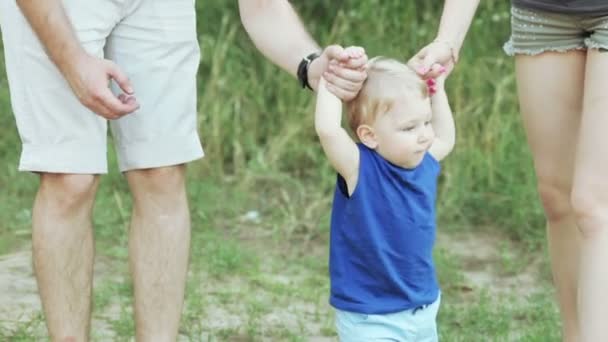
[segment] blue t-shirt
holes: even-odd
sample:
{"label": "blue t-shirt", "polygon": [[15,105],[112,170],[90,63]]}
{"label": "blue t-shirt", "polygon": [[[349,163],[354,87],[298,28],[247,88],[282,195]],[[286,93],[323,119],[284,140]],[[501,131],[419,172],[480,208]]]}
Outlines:
{"label": "blue t-shirt", "polygon": [[360,160],[358,181],[353,194],[349,197],[345,180],[339,174],[335,191],[331,218],[330,249],[330,271],[331,289],[330,304],[337,309],[367,314],[383,314],[406,310],[433,303],[438,297],[439,287],[432,257],[432,250],[436,236],[435,209],[437,182],[440,169],[439,163],[428,153],[416,168],[408,169],[394,165],[363,144],[359,144]]}

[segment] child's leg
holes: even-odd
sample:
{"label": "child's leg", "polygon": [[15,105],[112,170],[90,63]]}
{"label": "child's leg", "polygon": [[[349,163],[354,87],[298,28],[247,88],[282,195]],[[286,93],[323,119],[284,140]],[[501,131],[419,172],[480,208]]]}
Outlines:
{"label": "child's leg", "polygon": [[571,51],[564,53],[547,52],[536,56],[520,55],[516,57],[516,67],[520,105],[529,144],[533,155],[539,191],[547,220],[547,229],[550,255],[554,280],[556,286],[563,323],[563,331],[564,341],[578,341],[577,295],[579,266],[580,238],[570,200],[575,150],[579,133],[586,53],[582,51]]}
{"label": "child's leg", "polygon": [[[608,128],[608,98],[605,93],[608,88],[608,53],[590,49],[587,54],[583,111],[579,136],[574,177],[573,204],[577,222],[582,234],[582,245],[579,290],[579,310],[581,329],[581,341],[608,341],[608,274],[606,267],[608,259],[608,148],[606,143]],[[605,42],[608,46],[608,37]]]}

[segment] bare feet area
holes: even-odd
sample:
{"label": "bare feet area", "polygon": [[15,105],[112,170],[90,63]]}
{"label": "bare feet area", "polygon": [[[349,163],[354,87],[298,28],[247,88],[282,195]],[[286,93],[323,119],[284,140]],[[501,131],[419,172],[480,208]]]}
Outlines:
{"label": "bare feet area", "polygon": [[[307,341],[335,341],[332,336],[333,324],[326,301],[326,288],[320,288],[308,301],[301,297],[280,294],[287,289],[296,288],[302,281],[310,281],[302,271],[281,270],[271,266],[262,266],[253,279],[243,279],[237,275],[218,278],[204,274],[198,276],[201,280],[194,290],[190,289],[182,324],[194,324],[195,320],[203,321],[197,340],[222,341],[248,341],[248,328],[259,331],[279,329],[294,332],[295,336],[301,335],[308,336]],[[518,256],[519,251],[513,243],[494,235],[468,232],[439,235],[437,245],[438,257],[457,261],[455,267],[459,273],[457,284],[443,284],[443,286],[455,286],[464,293],[486,291],[491,295],[507,293],[524,297],[542,290],[542,255],[530,260]],[[30,251],[25,249],[18,252],[0,257],[0,335],[45,338],[46,334],[32,268]],[[128,321],[131,314],[128,295],[111,293],[124,284],[126,272],[115,272],[126,268],[121,261],[97,258],[95,272],[96,299],[108,302],[95,309],[93,325],[93,341],[113,340],[122,329],[127,329],[121,321]],[[194,315],[188,313],[188,305],[200,305],[206,308]],[[192,336],[184,333],[179,340],[192,340]],[[270,262],[261,261],[262,265],[276,264],[277,260]],[[266,284],[260,288],[251,284],[257,282]],[[312,254],[324,253],[321,247]],[[107,294],[99,295],[103,290]]]}

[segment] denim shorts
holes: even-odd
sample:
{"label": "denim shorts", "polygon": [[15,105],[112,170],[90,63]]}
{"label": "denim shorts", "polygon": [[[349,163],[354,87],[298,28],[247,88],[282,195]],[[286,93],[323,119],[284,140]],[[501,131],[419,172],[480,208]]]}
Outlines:
{"label": "denim shorts", "polygon": [[378,341],[411,342],[438,342],[436,319],[441,300],[439,295],[436,301],[429,305],[417,308],[389,314],[363,314],[345,311],[336,309],[336,327],[340,342],[369,342]]}
{"label": "denim shorts", "polygon": [[513,7],[511,11],[511,19],[512,33],[510,39],[504,46],[505,52],[511,56],[518,54],[535,55],[548,51],[563,52],[575,49],[585,50],[591,48],[603,50],[608,50],[608,15],[600,16],[563,14],[536,10],[532,10]]}

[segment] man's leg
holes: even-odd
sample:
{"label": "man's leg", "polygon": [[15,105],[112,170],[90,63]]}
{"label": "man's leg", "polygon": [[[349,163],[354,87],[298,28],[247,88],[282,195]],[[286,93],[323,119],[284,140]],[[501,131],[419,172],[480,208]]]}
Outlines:
{"label": "man's leg", "polygon": [[43,173],[40,177],[40,187],[36,196],[33,211],[33,258],[36,277],[49,332],[52,341],[88,341],[91,306],[91,294],[94,250],[92,226],[91,220],[95,194],[98,184],[98,177],[90,175],[51,174]]}
{"label": "man's leg", "polygon": [[126,173],[134,201],[129,240],[130,264],[134,282],[136,331],[138,341],[176,341],[183,302],[189,252],[190,236],[190,219],[185,186],[185,165],[151,169],[130,171]]}
{"label": "man's leg", "polygon": [[[97,175],[107,172],[107,122],[82,105],[47,54],[45,49],[14,1],[0,1],[0,20],[12,106],[16,122],[23,145],[19,170],[38,173],[41,179],[33,210],[33,242],[34,266],[43,307],[52,341],[67,340],[84,341],[88,339],[91,303],[91,283],[94,248],[91,218],[94,198],[98,183]],[[85,50],[92,56],[103,57],[106,39],[122,15],[121,1],[94,1],[63,0],[62,3],[76,35]]]}
{"label": "man's leg", "polygon": [[195,9],[193,0],[147,0],[131,1],[123,19],[112,32],[105,48],[106,55],[122,67],[129,76],[141,108],[135,113],[110,123],[118,156],[119,167],[126,175],[134,201],[129,241],[130,249],[130,263],[134,281],[136,333],[138,341],[176,341],[180,316],[182,311],[190,238],[190,220],[185,188],[185,164],[202,157],[203,152],[198,135],[196,75],[200,57],[200,50],[197,40]]}

